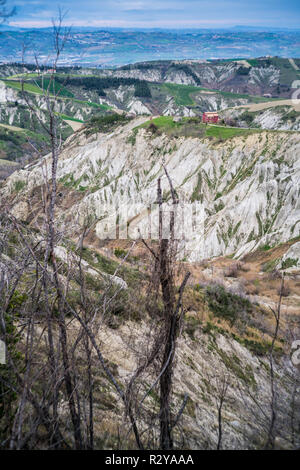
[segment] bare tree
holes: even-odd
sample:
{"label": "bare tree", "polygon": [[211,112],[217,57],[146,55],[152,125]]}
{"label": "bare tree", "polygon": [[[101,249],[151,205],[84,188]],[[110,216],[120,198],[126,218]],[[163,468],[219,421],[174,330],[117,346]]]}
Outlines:
{"label": "bare tree", "polygon": [[229,377],[224,374],[221,378],[217,378],[217,395],[216,402],[217,400],[218,420],[218,437],[217,450],[221,450],[222,448],[223,425],[222,412],[223,407],[226,397],[229,385]]}
{"label": "bare tree", "polygon": [[[92,362],[96,357],[105,375],[122,401],[139,449],[144,448],[142,436],[144,426],[140,420],[141,406],[153,388],[160,383],[160,410],[158,418],[160,423],[160,445],[164,450],[173,448],[172,431],[183,413],[187,398],[185,398],[176,418],[172,422],[171,411],[171,396],[175,349],[183,317],[182,295],[190,273],[187,273],[177,294],[175,286],[174,264],[175,256],[174,213],[171,219],[171,240],[163,238],[162,194],[159,179],[158,188],[158,198],[160,233],[159,249],[156,254],[152,249],[155,278],[159,281],[164,308],[159,334],[153,340],[153,344],[143,363],[133,374],[128,386],[119,383],[104,357],[97,340],[99,325],[98,312],[103,310],[102,323],[109,312],[110,306],[121,289],[112,292],[114,275],[104,290],[99,302],[91,302],[91,296],[82,267],[83,242],[92,225],[84,226],[78,248],[77,267],[66,268],[56,255],[56,249],[63,237],[57,225],[56,216],[57,194],[57,169],[61,146],[55,104],[59,94],[55,87],[55,70],[69,34],[62,26],[63,16],[60,12],[58,23],[54,28],[54,45],[55,53],[47,87],[41,81],[40,86],[47,108],[49,119],[48,126],[40,119],[37,111],[31,103],[26,92],[25,81],[21,79],[22,94],[31,112],[36,115],[45,131],[49,134],[51,145],[51,155],[43,161],[45,180],[41,188],[44,223],[37,238],[27,227],[11,215],[4,217],[4,213],[10,214],[8,209],[3,207],[3,220],[7,226],[3,232],[9,237],[13,233],[17,235],[20,252],[17,264],[23,268],[16,270],[16,266],[5,266],[5,271],[11,273],[11,278],[7,281],[5,300],[1,308],[1,317],[5,328],[7,314],[25,272],[31,279],[29,286],[30,302],[22,306],[22,322],[20,328],[26,337],[25,346],[26,369],[24,373],[19,370],[12,354],[8,354],[10,366],[14,377],[4,385],[17,394],[16,410],[9,435],[9,447],[14,450],[38,445],[39,437],[38,431],[42,425],[46,429],[49,448],[94,448],[94,384]],[[133,401],[133,387],[139,377],[158,361],[162,362],[158,375],[139,403]],[[69,299],[70,285],[76,279],[79,285],[80,301],[75,306]],[[78,371],[78,353],[82,349],[87,365],[84,376]],[[39,350],[44,341],[47,353],[47,363],[38,365]],[[66,422],[62,426],[61,393],[65,396],[67,408]],[[76,321],[80,327],[74,338],[70,337],[70,327]],[[174,204],[178,203],[169,175],[165,169],[170,186]],[[3,239],[3,254],[8,250],[7,237]],[[41,384],[38,392],[32,385],[36,383]],[[72,441],[63,428],[72,434]],[[31,407],[34,411],[31,416],[28,412]],[[36,57],[37,69],[41,69]],[[87,390],[81,390],[84,382]],[[5,440],[3,446],[8,446]]]}
{"label": "bare tree", "polygon": [[274,448],[275,434],[275,427],[277,415],[276,408],[277,410],[277,394],[275,381],[274,360],[274,352],[275,344],[278,338],[280,324],[281,308],[281,303],[284,290],[284,279],[285,275],[283,272],[282,276],[280,289],[279,294],[279,299],[276,310],[270,307],[274,317],[275,321],[275,328],[271,344],[269,355],[270,372],[271,390],[271,401],[270,405],[271,409],[271,414],[269,427],[268,432],[267,440],[265,446],[266,449],[270,448]]}
{"label": "bare tree", "polygon": [[[163,302],[163,310],[162,349],[161,365],[159,375],[155,383],[159,381],[160,387],[160,410],[159,414],[160,428],[160,449],[169,450],[173,448],[173,443],[172,430],[173,426],[171,412],[171,404],[172,378],[174,366],[174,361],[177,339],[182,323],[184,311],[182,303],[182,299],[184,290],[190,275],[189,271],[186,273],[176,296],[175,278],[176,242],[175,225],[176,211],[179,201],[166,168],[164,166],[164,170],[169,183],[173,206],[170,216],[169,227],[164,227],[163,208],[163,202],[161,186],[161,178],[158,179],[157,200],[159,215],[159,245],[155,252],[143,239],[143,242],[153,257],[154,267],[154,284],[157,289],[160,288]],[[164,231],[167,228],[167,236],[164,236]],[[182,414],[184,407],[180,413]]]}

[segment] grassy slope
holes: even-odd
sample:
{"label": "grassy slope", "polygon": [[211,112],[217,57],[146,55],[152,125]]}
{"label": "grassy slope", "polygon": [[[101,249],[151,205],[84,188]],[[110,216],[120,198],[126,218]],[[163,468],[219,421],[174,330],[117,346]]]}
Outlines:
{"label": "grassy slope", "polygon": [[36,147],[41,148],[45,145],[47,141],[46,137],[38,133],[31,131],[27,129],[17,130],[10,130],[0,126],[0,159],[6,160],[13,161],[23,156],[26,151],[32,151],[29,142],[34,142]]}
{"label": "grassy slope", "polygon": [[258,96],[254,96],[245,94],[234,93],[217,90],[194,86],[188,85],[173,84],[169,83],[165,83],[160,85],[161,91],[173,96],[177,105],[182,106],[193,106],[196,104],[193,99],[193,95],[195,95],[204,91],[211,92],[221,95],[225,98],[238,99],[248,99],[252,103],[258,103],[262,102],[271,101],[273,98],[267,98]]}
{"label": "grassy slope", "polygon": [[195,136],[195,129],[199,129],[199,136],[204,137],[212,137],[220,139],[225,139],[241,135],[246,135],[253,132],[259,132],[256,130],[252,130],[240,128],[227,127],[223,126],[213,125],[205,125],[199,119],[198,121],[193,118],[184,118],[179,122],[174,122],[173,117],[171,116],[163,116],[150,120],[137,127],[136,129],[143,128],[148,128],[152,122],[158,129],[168,134],[172,132],[177,130],[180,135],[180,131],[184,129],[185,135],[189,136],[188,135],[189,127],[191,131],[190,135]]}
{"label": "grassy slope", "polygon": [[[61,87],[61,91],[58,96],[58,99],[62,99],[74,101],[76,103],[95,108],[99,108],[101,110],[108,110],[112,108],[105,104],[100,104],[88,101],[80,100],[73,97],[75,96],[64,87]],[[38,86],[32,83],[24,82],[24,91],[30,93],[42,95],[47,87],[46,82],[44,82],[44,89],[42,86]],[[20,82],[16,80],[4,80],[2,79],[5,83],[8,86],[19,91],[23,90]],[[67,118],[72,119],[72,116]],[[56,88],[54,89],[57,91],[59,90]],[[51,93],[50,96],[54,96]]]}

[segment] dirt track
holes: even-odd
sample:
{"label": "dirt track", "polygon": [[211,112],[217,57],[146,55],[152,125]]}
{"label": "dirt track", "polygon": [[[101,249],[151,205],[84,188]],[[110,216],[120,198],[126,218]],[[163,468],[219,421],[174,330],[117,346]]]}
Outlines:
{"label": "dirt track", "polygon": [[82,128],[83,124],[83,123],[75,121],[69,120],[64,119],[66,120],[64,120],[74,131],[75,132],[80,129]]}
{"label": "dirt track", "polygon": [[12,131],[23,132],[25,132],[26,129],[10,125],[6,124],[4,124],[0,123],[0,126]]}
{"label": "dirt track", "polygon": [[237,106],[234,108],[248,108],[251,113],[251,111],[253,112],[263,110],[271,107],[282,106],[292,106],[296,111],[300,111],[300,99],[295,100],[289,99],[285,100],[280,100],[265,102],[259,103],[255,103]]}

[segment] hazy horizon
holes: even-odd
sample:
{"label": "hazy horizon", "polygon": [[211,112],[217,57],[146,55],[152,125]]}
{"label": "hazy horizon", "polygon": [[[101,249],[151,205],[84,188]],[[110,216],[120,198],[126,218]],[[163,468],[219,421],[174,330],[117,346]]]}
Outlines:
{"label": "hazy horizon", "polygon": [[63,0],[59,1],[41,0],[8,0],[8,5],[17,7],[16,15],[11,19],[10,24],[17,27],[36,28],[51,26],[51,19],[56,17],[59,6],[66,12],[65,24],[77,27],[126,28],[135,28],[191,29],[208,29],[227,28],[237,26],[251,27],[278,28],[299,29],[300,7],[299,2],[294,0],[287,0],[284,4],[279,0],[266,0],[262,2],[258,0],[254,0],[250,3],[245,0],[215,0],[211,1],[201,0],[185,0],[184,2],[176,0],[152,0],[150,4],[147,0],[92,0],[87,0],[83,3],[79,0]]}

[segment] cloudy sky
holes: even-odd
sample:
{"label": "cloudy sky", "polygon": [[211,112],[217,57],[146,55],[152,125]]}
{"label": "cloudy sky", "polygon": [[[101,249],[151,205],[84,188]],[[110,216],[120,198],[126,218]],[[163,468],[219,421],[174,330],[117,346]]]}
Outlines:
{"label": "cloudy sky", "polygon": [[15,26],[34,27],[50,26],[52,17],[57,16],[58,6],[67,11],[67,22],[71,25],[85,26],[128,27],[159,27],[182,28],[213,27],[240,25],[245,25],[277,27],[300,27],[300,4],[299,0],[169,0],[30,0],[8,0],[8,4],[17,6],[17,15],[11,19],[10,24]]}

